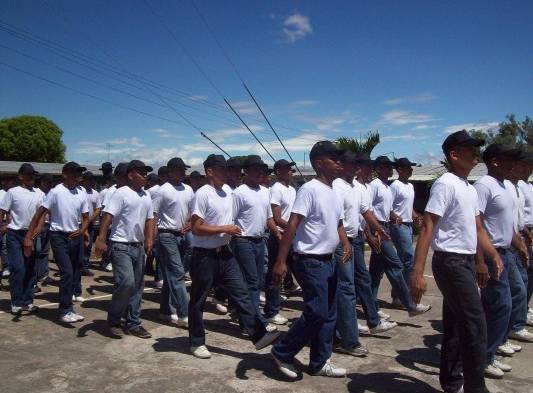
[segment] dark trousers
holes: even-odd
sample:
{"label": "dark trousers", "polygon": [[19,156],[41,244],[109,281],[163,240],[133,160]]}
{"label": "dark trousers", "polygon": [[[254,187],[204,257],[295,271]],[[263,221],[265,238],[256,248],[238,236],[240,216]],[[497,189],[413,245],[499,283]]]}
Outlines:
{"label": "dark trousers", "polygon": [[189,313],[189,330],[190,346],[196,346],[205,345],[205,333],[203,317],[205,302],[210,290],[216,285],[220,285],[224,289],[230,300],[235,307],[242,327],[255,344],[267,331],[250,299],[249,292],[238,264],[233,254],[228,246],[224,246],[219,250],[215,249],[193,248],[191,267],[191,277],[192,281],[190,294]]}
{"label": "dark trousers", "polygon": [[[265,296],[266,300],[264,308],[265,318],[271,318],[279,313],[281,306],[280,287],[274,286],[272,283],[272,273],[277,257],[279,246],[277,238],[272,234],[270,234],[267,244],[268,250],[268,266],[265,281]],[[293,276],[289,267],[292,263],[292,249],[287,257],[288,270],[286,276]]]}
{"label": "dark trousers", "polygon": [[25,306],[33,303],[33,291],[37,278],[35,266],[35,256],[34,252],[28,259],[24,255],[23,242],[27,232],[24,230],[17,231],[8,229],[7,234],[7,247],[10,275],[9,279],[10,283],[11,304],[18,307]]}
{"label": "dark trousers", "polygon": [[50,240],[55,260],[60,272],[59,307],[59,311],[61,316],[73,311],[72,295],[81,296],[81,276],[83,252],[83,237],[70,239],[66,233],[58,232],[50,232]]}
{"label": "dark trousers", "polygon": [[[337,315],[337,265],[335,259],[325,261],[314,259],[310,257],[305,257],[293,261],[293,272],[303,291],[304,310],[301,316],[290,328],[283,338],[274,345],[272,351],[277,358],[287,363],[293,363],[295,357],[308,343],[310,346],[310,360],[309,367],[312,373],[320,370],[331,356]],[[357,329],[357,325],[352,328]]]}
{"label": "dark trousers", "polygon": [[455,392],[464,384],[464,393],[482,393],[486,392],[484,373],[486,363],[487,331],[485,315],[478,289],[474,269],[473,255],[464,255],[452,253],[435,252],[432,261],[434,278],[443,296],[443,325],[444,333],[442,339],[440,371],[440,382],[444,392]]}
{"label": "dark trousers", "polygon": [[93,237],[94,229],[91,225],[88,229],[89,241],[88,245],[84,245],[83,258],[82,271],[86,271],[90,269],[90,258],[92,250],[94,235]]}
{"label": "dark trousers", "polygon": [[50,224],[45,222],[42,232],[38,235],[36,245],[36,264],[37,276],[38,280],[42,280],[48,276],[49,272],[49,266],[50,236]]}

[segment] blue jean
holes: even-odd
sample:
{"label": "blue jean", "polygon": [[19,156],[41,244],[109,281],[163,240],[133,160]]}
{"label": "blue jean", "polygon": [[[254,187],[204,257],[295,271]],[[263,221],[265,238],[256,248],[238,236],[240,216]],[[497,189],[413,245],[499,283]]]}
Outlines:
{"label": "blue jean", "polygon": [[23,241],[26,235],[26,231],[16,231],[7,229],[7,249],[9,264],[10,275],[9,279],[10,283],[11,305],[19,307],[28,305],[33,303],[33,291],[37,278],[35,266],[35,256],[34,252],[28,259],[24,255]]}
{"label": "blue jean", "polygon": [[265,325],[251,302],[248,290],[238,263],[228,246],[223,246],[219,251],[215,249],[193,248],[191,264],[191,276],[192,280],[189,309],[189,338],[191,346],[205,345],[205,332],[203,318],[203,312],[206,299],[211,289],[218,285],[222,287],[237,311],[241,326],[255,344],[266,332]]}
{"label": "blue jean", "polygon": [[366,316],[368,326],[371,328],[375,327],[380,323],[380,319],[373,293],[371,283],[371,278],[364,259],[364,249],[365,241],[363,235],[360,235],[354,239],[351,239],[352,248],[354,259],[354,281],[356,293],[356,296],[360,301]]}
{"label": "blue jean", "polygon": [[[403,265],[403,273],[404,280],[409,288],[410,282],[410,275],[413,267],[414,257],[413,238],[412,223],[403,223],[401,224],[391,224],[390,229],[390,236],[396,248],[398,256]],[[396,298],[396,296],[393,289],[391,293],[391,298]]]}
{"label": "blue jean", "polygon": [[7,247],[7,233],[3,234],[5,235],[0,235],[0,263],[1,261],[0,267],[0,271],[3,271],[8,268]]}
{"label": "blue jean", "polygon": [[359,338],[359,334],[357,326],[356,299],[356,290],[354,282],[354,260],[353,256],[345,263],[342,262],[343,249],[340,244],[335,251],[335,259],[337,266],[337,316],[336,327],[337,335],[340,339],[340,343],[343,348],[348,350],[360,346]]}
{"label": "blue jean", "polygon": [[[519,331],[527,326],[527,314],[528,310],[527,299],[527,273],[517,252],[513,250],[512,253],[512,260],[509,264],[509,274],[508,276],[510,289],[511,293],[512,307],[508,332],[513,331]],[[523,273],[525,273],[525,281],[524,278]]]}
{"label": "blue jean", "polygon": [[50,224],[45,222],[42,232],[38,235],[36,245],[36,263],[37,277],[39,281],[47,277],[49,273],[49,262],[50,240]]}
{"label": "blue jean", "polygon": [[109,248],[115,286],[108,312],[108,323],[111,325],[120,325],[121,318],[126,312],[126,329],[134,328],[141,325],[140,315],[141,313],[141,304],[144,285],[144,269],[145,255],[142,243],[128,243],[110,242]]}
{"label": "blue jean", "polygon": [[[159,281],[163,279],[162,274],[161,268],[158,257],[158,238],[156,237],[151,253],[147,256],[146,261],[146,269],[147,273],[154,274],[154,281]],[[155,262],[155,267],[153,266]]]}
{"label": "blue jean", "polygon": [[512,307],[511,292],[509,284],[509,264],[514,263],[512,253],[508,250],[498,249],[505,268],[498,279],[496,279],[495,266],[492,260],[485,256],[485,261],[489,270],[490,277],[487,286],[481,289],[481,297],[486,317],[487,325],[487,364],[491,363],[495,358],[496,351],[498,346],[502,345],[505,339],[509,325]]}
{"label": "blue jean", "polygon": [[54,258],[58,266],[60,275],[59,290],[59,312],[61,316],[73,311],[72,296],[81,296],[81,279],[83,244],[83,238],[81,237],[70,239],[66,233],[60,232],[54,232],[50,231],[50,241],[54,255]]}
{"label": "blue jean", "polygon": [[[380,283],[384,273],[386,274],[391,284],[394,291],[402,303],[408,311],[414,310],[415,306],[411,298],[409,288],[403,275],[404,266],[398,255],[394,243],[391,241],[382,240],[381,245],[381,253],[377,254],[372,250],[369,267],[369,271],[372,282],[372,289],[374,298],[377,304],[377,297]],[[390,233],[390,225],[387,223],[381,223],[383,229]]]}
{"label": "blue jean", "polygon": [[331,356],[337,313],[337,264],[334,259],[323,261],[307,257],[299,258],[297,254],[293,254],[295,258],[292,265],[293,272],[303,291],[304,310],[301,316],[290,328],[283,338],[274,345],[272,351],[277,358],[286,363],[293,363],[295,357],[303,348],[306,344],[310,344],[310,360],[309,367],[312,373],[320,370]]}
{"label": "blue jean", "polygon": [[184,251],[183,252],[183,265],[186,272],[190,271],[191,260],[192,256],[192,252],[193,246],[192,248],[193,236],[192,231],[188,231],[185,235],[184,237],[183,246]]}
{"label": "blue jean", "polygon": [[266,321],[260,311],[260,289],[263,278],[264,264],[264,241],[262,237],[256,238],[235,237],[232,241],[232,246],[235,258],[239,265],[249,292],[250,299],[254,308],[261,319],[266,323]]}
{"label": "blue jean", "polygon": [[[268,249],[268,263],[267,272],[265,278],[265,296],[266,300],[264,308],[265,317],[268,319],[273,317],[278,314],[281,308],[281,304],[280,287],[272,285],[272,272],[277,258],[279,246],[277,238],[272,233],[268,239],[267,245]],[[287,256],[287,263],[290,267],[292,260],[292,249]],[[291,274],[289,267],[287,274]]]}
{"label": "blue jean", "polygon": [[185,251],[184,247],[185,237],[182,235],[178,235],[171,233],[159,233],[158,234],[158,259],[160,264],[163,280],[163,285],[161,293],[160,309],[160,313],[165,315],[176,314],[182,318],[188,316],[188,306],[189,298],[186,287],[185,280],[185,271],[181,257]]}
{"label": "blue jean", "polygon": [[94,229],[91,225],[88,230],[89,240],[88,246],[84,244],[83,261],[82,266],[82,270],[85,271],[89,270],[90,266],[90,258],[92,250],[93,242],[93,233]]}

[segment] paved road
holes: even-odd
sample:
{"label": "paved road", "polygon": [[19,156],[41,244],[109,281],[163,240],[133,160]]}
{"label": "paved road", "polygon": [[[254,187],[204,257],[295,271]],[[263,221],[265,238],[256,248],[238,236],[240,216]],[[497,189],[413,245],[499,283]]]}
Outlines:
{"label": "paved road", "polygon": [[[428,269],[427,276],[429,290],[424,300],[434,307],[427,315],[409,318],[405,311],[394,309],[385,303],[383,308],[400,326],[389,333],[378,336],[364,336],[361,341],[370,349],[370,355],[363,359],[334,354],[333,361],[349,370],[347,378],[337,379],[311,376],[305,373],[301,380],[294,382],[284,380],[269,357],[268,348],[257,353],[227,316],[217,315],[212,304],[206,308],[207,343],[214,356],[209,360],[199,360],[188,354],[187,331],[158,321],[159,290],[150,287],[149,281],[145,290],[142,316],[145,327],[152,332],[154,338],[146,340],[130,337],[118,340],[106,336],[106,312],[112,289],[111,274],[95,269],[95,278],[84,278],[84,295],[88,300],[76,309],[86,317],[85,321],[72,327],[64,326],[57,321],[57,286],[49,286],[35,301],[42,308],[37,315],[14,318],[9,312],[9,292],[0,290],[0,392],[12,393],[27,392],[57,393],[88,392],[168,393],[173,392],[322,392],[425,393],[440,392],[438,380],[438,363],[440,340],[441,297]],[[504,380],[487,382],[491,392],[520,393],[533,393],[533,344],[525,344],[523,352],[508,360],[514,369]],[[284,303],[283,313],[293,320],[299,316],[301,309],[300,297],[293,297]],[[388,301],[390,288],[385,278],[379,298]],[[308,360],[308,351],[304,350],[297,358],[304,366]]]}

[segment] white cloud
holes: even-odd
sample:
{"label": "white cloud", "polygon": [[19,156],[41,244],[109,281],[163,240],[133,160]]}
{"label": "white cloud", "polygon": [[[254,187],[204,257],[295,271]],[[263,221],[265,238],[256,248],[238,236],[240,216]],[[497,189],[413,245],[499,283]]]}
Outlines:
{"label": "white cloud", "polygon": [[258,114],[259,112],[258,108],[253,103],[245,101],[241,101],[239,102],[230,102],[233,107],[239,114],[240,115],[247,115]]}
{"label": "white cloud", "polygon": [[346,111],[339,114],[326,116],[316,117],[304,115],[297,116],[300,120],[312,124],[315,129],[319,131],[341,131],[341,126],[348,124],[355,124],[356,116],[352,115],[350,111]]}
{"label": "white cloud", "polygon": [[417,95],[405,97],[401,97],[390,99],[385,101],[385,104],[388,105],[392,106],[397,105],[408,103],[422,103],[427,102],[438,98],[428,93],[423,93]]}
{"label": "white cloud", "polygon": [[[249,131],[246,128],[242,127],[241,128],[237,128],[221,129],[209,132],[206,132],[206,135],[214,141],[217,142],[221,142],[228,138],[239,135],[249,135]],[[264,127],[257,125],[249,125],[250,129],[255,133],[264,130]]]}
{"label": "white cloud", "polygon": [[452,133],[463,129],[468,130],[480,130],[486,132],[495,128],[500,124],[497,122],[479,122],[475,123],[468,123],[458,124],[446,127],[444,130],[445,133]]}
{"label": "white cloud", "polygon": [[438,127],[435,125],[421,124],[414,127],[414,130],[420,130],[433,129]]}
{"label": "white cloud", "polygon": [[383,142],[392,141],[407,140],[405,141],[423,140],[428,138],[428,136],[426,135],[418,135],[410,133],[406,133],[406,134],[397,135],[385,136],[380,136],[380,140]]}
{"label": "white cloud", "polygon": [[288,43],[293,43],[304,38],[313,32],[313,29],[310,22],[310,18],[304,15],[296,13],[289,16],[285,19],[283,23],[283,27],[282,31]]}
{"label": "white cloud", "polygon": [[424,114],[417,114],[406,111],[398,110],[392,110],[383,114],[377,124],[388,125],[393,125],[398,126],[410,124],[426,123],[438,120],[434,118],[430,115]]}
{"label": "white cloud", "polygon": [[150,131],[156,134],[161,138],[182,138],[182,136],[181,135],[177,135],[170,131],[170,130],[162,128],[154,128],[156,129],[151,129]]}
{"label": "white cloud", "polygon": [[207,96],[203,95],[192,95],[188,97],[188,98],[193,101],[205,101],[209,98]]}
{"label": "white cloud", "polygon": [[437,153],[430,151],[425,151],[427,152],[419,153],[415,154],[415,160],[417,163],[421,163],[423,165],[439,165],[441,160],[443,159],[443,157],[442,153],[437,154]]}
{"label": "white cloud", "polygon": [[292,103],[291,106],[296,107],[305,107],[314,106],[318,104],[319,102],[315,100],[299,100]]}

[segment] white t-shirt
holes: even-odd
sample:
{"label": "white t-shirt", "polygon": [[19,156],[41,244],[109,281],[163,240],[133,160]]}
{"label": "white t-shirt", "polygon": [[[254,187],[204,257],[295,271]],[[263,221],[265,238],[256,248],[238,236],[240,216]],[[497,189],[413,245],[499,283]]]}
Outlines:
{"label": "white t-shirt", "polygon": [[6,190],[0,189],[0,202],[1,202],[3,198],[6,194],[8,192],[4,191]]}
{"label": "white t-shirt", "polygon": [[390,186],[379,179],[374,179],[369,185],[369,189],[372,206],[375,215],[378,221],[386,222],[390,222],[390,213],[392,210],[393,199],[392,192]]}
{"label": "white t-shirt", "polygon": [[437,179],[431,188],[429,200],[425,210],[427,212],[432,213],[441,217],[436,226],[433,233],[432,248],[437,251],[472,255],[476,253],[477,239],[476,218],[479,214],[477,190],[465,179],[461,178],[450,172],[447,172]]}
{"label": "white t-shirt", "polygon": [[341,178],[336,178],[332,184],[334,190],[339,198],[344,210],[344,216],[343,223],[348,237],[354,238],[357,237],[360,226],[360,218],[368,209],[367,198],[365,198],[362,188]]}
{"label": "white t-shirt", "polygon": [[533,226],[533,187],[531,184],[527,183],[522,180],[518,180],[518,186],[524,196],[524,224],[527,226]]}
{"label": "white t-shirt", "polygon": [[506,189],[509,193],[513,201],[513,227],[514,231],[518,233],[520,230],[524,229],[524,217],[525,199],[524,195],[518,186],[513,184],[510,180],[504,180],[504,185]]}
{"label": "white t-shirt", "polygon": [[[196,191],[192,204],[192,216],[196,215],[203,220],[206,225],[217,226],[229,225],[233,224],[233,201],[232,194],[228,191],[229,187],[223,187],[219,190],[208,184],[206,184]],[[207,236],[194,235],[193,240],[193,246],[204,248],[216,248],[228,244],[232,237],[226,233]]]}
{"label": "white t-shirt", "polygon": [[242,184],[233,191],[233,215],[235,224],[241,229],[241,236],[254,237],[262,237],[266,230],[266,221],[269,216],[270,204],[270,194],[268,189],[264,186],[260,186],[256,189],[252,188],[245,184]]}
{"label": "white t-shirt", "polygon": [[108,188],[107,188],[100,207],[104,207],[108,204],[110,199],[117,189],[117,185],[115,184]]}
{"label": "white t-shirt", "polygon": [[483,213],[483,224],[492,242],[495,247],[509,247],[511,243],[514,230],[513,224],[514,218],[513,210],[514,204],[513,197],[503,183],[488,175],[487,174],[474,183],[478,196],[478,203],[480,212]]}
{"label": "white t-shirt", "polygon": [[192,189],[189,185],[182,183],[175,186],[167,182],[159,188],[156,196],[153,201],[154,211],[157,215],[158,224],[158,228],[179,231],[183,228],[190,218],[190,214],[194,193]]}
{"label": "white t-shirt", "polygon": [[0,209],[11,214],[11,220],[7,227],[8,228],[14,230],[27,230],[34,215],[37,209],[40,207],[45,195],[40,189],[33,187],[30,189],[20,186],[16,186],[8,190],[8,191],[0,201]]}
{"label": "white t-shirt", "polygon": [[400,217],[404,223],[412,223],[413,207],[415,194],[413,184],[409,183],[405,183],[399,180],[395,180],[390,186],[391,191],[393,196],[393,209],[394,213]]}
{"label": "white t-shirt", "polygon": [[50,231],[71,232],[77,231],[79,228],[80,217],[84,214],[89,212],[86,193],[82,188],[78,186],[70,190],[61,183],[57,185],[49,191],[41,205],[49,211],[50,223]]}
{"label": "white t-shirt", "polygon": [[99,193],[95,190],[93,189],[89,190],[92,192],[88,192],[83,186],[80,187],[86,192],[89,211],[89,216],[91,216],[96,208],[98,208]]}
{"label": "white t-shirt", "polygon": [[127,186],[123,186],[114,192],[108,203],[104,208],[104,212],[113,215],[110,236],[110,240],[116,242],[144,242],[144,232],[146,221],[153,218],[153,213],[152,202],[150,196],[146,191],[142,190],[138,192]]}
{"label": "white t-shirt", "polygon": [[[369,187],[369,185],[365,183],[365,184],[360,183],[355,177],[352,183],[353,185],[359,188],[362,194],[362,199],[363,203],[367,205],[369,209],[367,210],[372,211],[373,211],[372,207],[371,198]],[[367,224],[366,221],[362,215],[360,215],[360,226],[359,231],[363,231]]]}
{"label": "white t-shirt", "polygon": [[161,186],[158,183],[147,190],[148,191],[151,198],[153,200],[155,199],[159,190]]}
{"label": "white t-shirt", "polygon": [[313,179],[306,183],[298,190],[294,204],[291,212],[298,214],[304,217],[301,221],[297,229],[293,243],[293,248],[296,253],[307,254],[316,254],[320,255],[329,254],[334,252],[339,243],[338,228],[339,221],[344,219],[344,211],[338,197],[333,188],[316,179]]}
{"label": "white t-shirt", "polygon": [[272,205],[280,206],[281,210],[281,218],[286,221],[288,221],[290,217],[292,207],[294,203],[296,196],[296,190],[291,186],[286,186],[280,182],[276,182],[270,189],[270,204]]}

